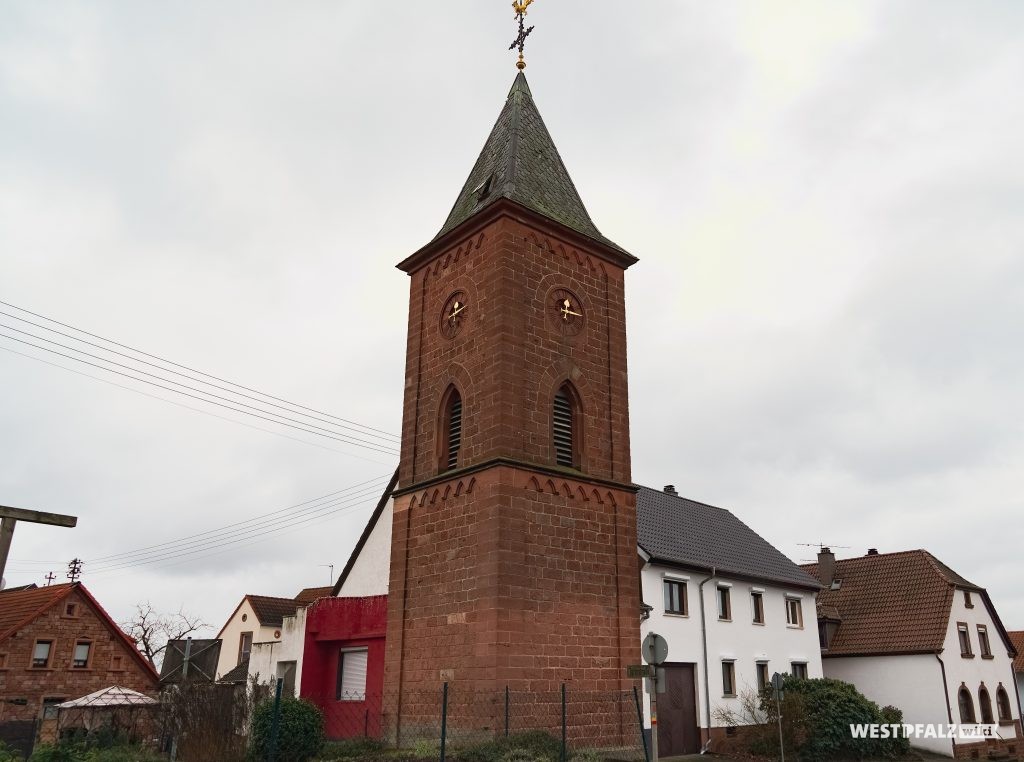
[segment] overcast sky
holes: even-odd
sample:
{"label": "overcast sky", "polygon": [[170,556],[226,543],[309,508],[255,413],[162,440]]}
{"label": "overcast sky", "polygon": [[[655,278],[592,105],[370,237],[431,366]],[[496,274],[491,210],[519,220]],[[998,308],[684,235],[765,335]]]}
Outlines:
{"label": "overcast sky", "polygon": [[[634,480],[728,508],[797,562],[814,557],[806,543],[831,542],[841,556],[924,547],[990,592],[1008,628],[1024,628],[1021,564],[1024,457],[1024,153],[1024,55],[1021,2],[732,2],[540,0],[531,7],[527,73],[536,101],[592,216],[603,233],[641,258],[626,276]],[[408,283],[394,265],[436,234],[486,138],[516,72],[508,45],[516,31],[508,1],[88,3],[0,1],[0,300],[234,382],[387,432],[400,431]],[[289,596],[340,571],[368,515],[395,458],[245,416],[0,338],[0,504],[77,514],[77,530],[18,525],[8,583],[38,582],[76,556],[86,559],[84,581],[118,619],[146,598],[165,611],[183,606],[219,627],[245,592]],[[314,516],[284,533],[218,535],[246,542],[164,546],[116,563],[112,556],[273,513],[259,528],[281,528],[284,517]],[[370,487],[347,492],[320,515],[284,509],[361,483]],[[43,335],[39,330],[0,314],[0,324]]]}

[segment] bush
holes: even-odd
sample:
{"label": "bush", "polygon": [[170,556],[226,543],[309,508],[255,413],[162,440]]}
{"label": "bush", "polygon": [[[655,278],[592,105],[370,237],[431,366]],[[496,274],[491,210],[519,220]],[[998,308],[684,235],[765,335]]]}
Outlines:
{"label": "bush", "polygon": [[[279,762],[305,762],[314,758],[320,751],[324,741],[323,722],[320,710],[309,702],[291,697],[281,697],[276,758]],[[270,743],[274,711],[274,701],[267,701],[258,705],[253,712],[248,755],[251,760],[260,761],[266,758]]]}
{"label": "bush", "polygon": [[[875,739],[853,739],[850,730],[850,724],[872,723],[883,724],[902,723],[902,712],[894,707],[881,708],[857,691],[852,684],[832,679],[798,679],[787,675],[784,685],[787,701],[792,696],[801,700],[806,737],[798,746],[800,759],[811,762],[840,759],[861,759],[867,757],[897,758],[909,753],[909,741],[905,738]],[[787,712],[784,707],[783,716],[785,722]]]}
{"label": "bush", "polygon": [[9,748],[4,742],[0,741],[0,762],[21,762],[23,758],[20,754]]}
{"label": "bush", "polygon": [[344,760],[359,760],[376,758],[383,755],[387,748],[386,744],[380,740],[364,737],[325,742],[319,753],[317,759],[327,762],[340,762]]}
{"label": "bush", "polygon": [[[89,748],[84,743],[66,742],[56,745],[44,744],[37,746],[30,757],[28,762],[167,762],[165,757],[147,749],[128,745],[113,746],[106,748]],[[0,762],[6,762],[3,756],[0,756]]]}
{"label": "bush", "polygon": [[541,731],[530,731],[487,742],[462,750],[458,755],[459,762],[556,762],[560,758],[561,741],[548,733]]}

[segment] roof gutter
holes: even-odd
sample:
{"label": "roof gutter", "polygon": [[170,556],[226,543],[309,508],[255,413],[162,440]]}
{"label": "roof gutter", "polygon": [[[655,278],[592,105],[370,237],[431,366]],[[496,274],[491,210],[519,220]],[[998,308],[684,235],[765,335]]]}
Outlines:
{"label": "roof gutter", "polygon": [[709,674],[705,604],[703,590],[704,584],[716,576],[716,569],[712,566],[709,576],[705,577],[699,584],[698,589],[700,603],[702,650],[704,674],[704,702],[705,718],[708,736],[707,740],[702,746],[700,754],[705,754],[711,742],[711,727]]}

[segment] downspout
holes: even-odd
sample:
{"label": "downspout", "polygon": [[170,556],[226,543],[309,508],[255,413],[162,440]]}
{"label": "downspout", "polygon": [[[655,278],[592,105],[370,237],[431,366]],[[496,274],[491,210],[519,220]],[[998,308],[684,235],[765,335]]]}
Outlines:
{"label": "downspout", "polygon": [[[949,724],[952,725],[953,721],[947,681],[945,666],[939,653],[936,653],[935,656],[940,665],[945,699],[947,708],[947,715]],[[953,748],[952,750],[954,759],[956,756],[956,741],[955,738],[951,740]]]}
{"label": "downspout", "polygon": [[710,695],[706,621],[705,612],[705,600],[703,594],[703,587],[707,582],[716,576],[716,567],[712,567],[710,575],[702,580],[699,584],[698,589],[700,604],[701,624],[702,652],[704,675],[704,700],[705,720],[709,739],[702,745],[701,751],[702,755],[706,753],[711,741]]}

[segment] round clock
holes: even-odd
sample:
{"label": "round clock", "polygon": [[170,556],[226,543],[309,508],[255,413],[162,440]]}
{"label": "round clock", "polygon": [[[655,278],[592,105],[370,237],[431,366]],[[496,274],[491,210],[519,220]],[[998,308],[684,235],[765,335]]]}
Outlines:
{"label": "round clock", "polygon": [[443,336],[450,339],[455,337],[460,330],[466,318],[466,297],[464,292],[456,291],[446,301],[440,316],[440,330]]}
{"label": "round clock", "polygon": [[580,300],[574,293],[564,288],[555,288],[549,292],[547,310],[551,320],[558,328],[563,335],[574,336],[582,331],[585,321],[585,313]]}

